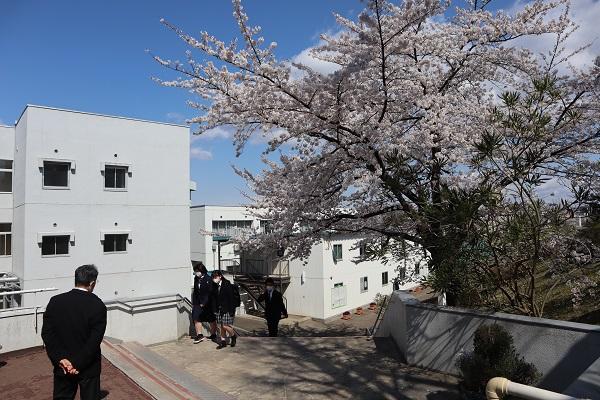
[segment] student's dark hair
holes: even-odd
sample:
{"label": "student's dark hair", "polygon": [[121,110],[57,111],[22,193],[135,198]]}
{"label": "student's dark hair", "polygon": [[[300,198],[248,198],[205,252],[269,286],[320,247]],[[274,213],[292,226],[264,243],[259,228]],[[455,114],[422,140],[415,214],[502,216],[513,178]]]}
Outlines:
{"label": "student's dark hair", "polygon": [[79,266],[75,271],[75,286],[89,286],[92,281],[96,281],[98,274],[98,270],[95,265],[91,264],[86,265]]}
{"label": "student's dark hair", "polygon": [[274,285],[274,280],[272,278],[268,277],[267,279],[266,277],[265,284],[266,285]]}
{"label": "student's dark hair", "polygon": [[212,277],[219,276],[219,277],[223,277],[223,274],[221,270],[216,270],[212,272]]}
{"label": "student's dark hair", "polygon": [[193,270],[197,272],[201,272],[202,274],[206,274],[207,272],[207,270],[205,266],[202,262],[198,262],[193,266]]}

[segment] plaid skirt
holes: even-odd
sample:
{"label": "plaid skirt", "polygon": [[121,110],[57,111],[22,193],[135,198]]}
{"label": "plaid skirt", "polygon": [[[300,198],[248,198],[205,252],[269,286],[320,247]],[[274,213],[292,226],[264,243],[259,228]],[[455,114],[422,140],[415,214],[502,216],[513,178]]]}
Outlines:
{"label": "plaid skirt", "polygon": [[234,320],[234,316],[232,316],[228,313],[217,313],[216,316],[216,320],[218,324],[229,325],[233,325]]}

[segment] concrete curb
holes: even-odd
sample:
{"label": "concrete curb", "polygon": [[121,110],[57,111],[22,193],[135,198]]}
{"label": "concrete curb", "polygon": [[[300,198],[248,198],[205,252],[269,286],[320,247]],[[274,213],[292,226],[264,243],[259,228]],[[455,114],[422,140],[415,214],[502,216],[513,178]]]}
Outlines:
{"label": "concrete curb", "polygon": [[112,364],[123,372],[143,389],[156,399],[161,400],[232,400],[233,398],[210,385],[191,375],[181,368],[176,366],[140,344],[135,342],[119,343],[110,339],[102,344],[102,353]]}

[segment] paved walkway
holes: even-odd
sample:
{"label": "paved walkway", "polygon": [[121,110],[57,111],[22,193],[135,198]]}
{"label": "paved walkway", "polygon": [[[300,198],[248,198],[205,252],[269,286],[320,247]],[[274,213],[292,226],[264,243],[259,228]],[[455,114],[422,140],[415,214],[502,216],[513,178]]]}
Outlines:
{"label": "paved walkway", "polygon": [[[279,326],[280,336],[308,337],[325,337],[356,336],[365,335],[367,328],[372,328],[377,316],[378,310],[370,310],[366,309],[362,315],[358,315],[353,313],[350,320],[342,320],[339,316],[325,321],[319,321],[304,317],[292,316],[288,319],[282,319]],[[242,333],[246,331],[253,335],[260,336],[266,336],[268,332],[266,323],[264,319],[257,317],[248,315],[235,317],[235,326],[243,329]]]}
{"label": "paved walkway", "polygon": [[[24,350],[0,354],[0,398],[15,400],[25,399],[30,400],[46,400],[52,398],[52,389],[53,383],[52,368],[44,350],[40,348],[33,348]],[[144,391],[119,370],[103,358],[102,363],[101,390],[103,400],[150,400],[154,399]]]}
{"label": "paved walkway", "polygon": [[380,399],[421,400],[450,400],[459,399],[456,378],[404,366],[395,358],[396,351],[390,340],[369,341],[364,337],[339,337],[319,338],[293,337],[279,338],[243,337],[238,340],[238,347],[218,350],[213,342],[205,342],[194,346],[189,338],[149,348],[193,375],[201,377],[221,390],[240,399]]}

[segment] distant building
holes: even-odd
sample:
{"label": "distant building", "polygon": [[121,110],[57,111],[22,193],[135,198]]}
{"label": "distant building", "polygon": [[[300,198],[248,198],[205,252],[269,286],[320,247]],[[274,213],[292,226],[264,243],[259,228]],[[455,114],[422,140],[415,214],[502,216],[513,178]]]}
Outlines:
{"label": "distant building", "polygon": [[[189,242],[189,129],[183,126],[28,105],[14,126],[0,126],[0,273],[18,278],[21,290],[55,287],[62,291],[72,288],[74,268],[92,262],[99,268],[100,275],[96,293],[104,300],[168,293],[188,294],[190,283]],[[18,300],[20,306],[45,305],[54,292],[28,294]]]}
{"label": "distant building", "polygon": [[[427,275],[426,263],[418,255],[393,263],[384,264],[379,261],[359,261],[361,254],[360,237],[344,235],[323,236],[322,240],[314,245],[307,260],[283,260],[274,249],[252,254],[244,251],[239,245],[228,239],[238,236],[260,232],[267,228],[268,224],[255,218],[242,206],[203,206],[191,206],[190,241],[192,262],[202,261],[211,270],[220,268],[229,271],[242,288],[255,297],[262,288],[262,283],[267,276],[273,277],[286,300],[289,313],[308,316],[318,319],[325,319],[370,303],[377,294],[389,294],[396,288],[406,289],[416,286],[419,278]],[[246,300],[246,305],[252,308],[250,295]],[[404,279],[409,275],[413,275],[414,279]]]}

